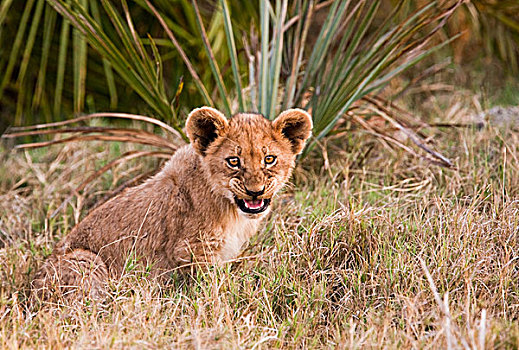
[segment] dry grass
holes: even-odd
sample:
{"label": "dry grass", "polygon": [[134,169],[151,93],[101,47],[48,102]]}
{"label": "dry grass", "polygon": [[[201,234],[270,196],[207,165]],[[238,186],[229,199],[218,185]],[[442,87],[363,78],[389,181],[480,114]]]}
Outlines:
{"label": "dry grass", "polygon": [[400,150],[389,151],[378,141],[360,132],[349,135],[347,141],[328,140],[326,163],[320,157],[308,158],[295,176],[295,186],[278,199],[277,207],[264,228],[235,263],[198,274],[188,279],[178,278],[165,288],[148,282],[137,268],[129,268],[122,281],[113,281],[109,301],[103,304],[49,305],[33,315],[24,309],[26,288],[34,271],[53,246],[107,189],[115,187],[129,174],[144,172],[151,164],[139,161],[119,166],[98,180],[67,207],[66,213],[46,219],[82,180],[105,160],[128,150],[122,145],[71,145],[8,155],[0,164],[0,347],[5,348],[32,347],[61,348],[67,347],[92,348],[277,348],[369,347],[406,348],[519,348],[519,134],[490,127],[482,131],[446,129],[436,133],[436,140],[445,154],[453,160],[458,170],[447,170],[413,157]]}

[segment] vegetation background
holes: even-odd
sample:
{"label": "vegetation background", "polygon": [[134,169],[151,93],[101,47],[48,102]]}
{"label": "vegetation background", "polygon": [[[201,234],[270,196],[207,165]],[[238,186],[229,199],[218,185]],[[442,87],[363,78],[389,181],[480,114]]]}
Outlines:
{"label": "vegetation background", "polygon": [[[0,168],[0,340],[2,348],[37,347],[66,347],[321,348],[325,347],[470,348],[519,348],[519,213],[518,106],[519,4],[515,0],[429,1],[346,1],[278,0],[274,1],[98,0],[1,0],[0,9],[0,133],[4,132]],[[94,206],[153,173],[184,142],[183,122],[190,109],[205,104],[216,106],[228,115],[245,110],[259,111],[271,118],[284,108],[298,106],[311,110],[315,125],[314,136],[295,173],[292,186],[280,197],[265,227],[235,262],[161,287],[148,282],[138,262],[130,261],[124,278],[111,284],[111,300],[105,303],[51,304],[35,312],[25,306],[31,276],[58,240]]]}

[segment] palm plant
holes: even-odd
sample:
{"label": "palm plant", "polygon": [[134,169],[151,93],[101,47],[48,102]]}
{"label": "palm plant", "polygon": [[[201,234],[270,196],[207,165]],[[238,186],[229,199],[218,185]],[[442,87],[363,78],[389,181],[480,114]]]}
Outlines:
{"label": "palm plant", "polygon": [[[44,0],[27,0],[23,1],[1,0],[0,5],[0,80],[0,110],[5,122],[16,126],[44,121],[49,122],[87,111],[124,109],[130,112],[146,110],[165,121],[170,121],[167,113],[176,113],[161,106],[159,97],[151,97],[146,91],[142,91],[142,83],[134,82],[130,76],[134,71],[119,73],[110,60],[92,49],[79,29],[57,13],[50,3]],[[93,19],[105,38],[109,39],[116,48],[124,48],[125,32],[120,35],[118,24],[126,25],[126,13],[130,14],[135,30],[145,34],[139,39],[153,67],[155,64],[152,45],[156,46],[162,55],[166,92],[172,101],[175,97],[178,84],[184,83],[188,93],[193,88],[189,75],[182,80],[183,70],[182,61],[169,41],[158,39],[151,41],[147,34],[154,38],[162,34],[160,23],[152,18],[143,1],[132,1],[124,5],[120,2],[101,2],[97,0],[84,0],[78,2]],[[183,50],[191,57],[199,55],[202,42],[197,32],[197,25],[190,3],[185,0],[153,1],[161,12],[169,27],[182,43]],[[213,46],[225,39],[222,24],[222,16],[215,16],[211,19],[208,35]],[[202,69],[206,62],[196,59],[194,63],[204,84],[211,88],[210,72]],[[203,13],[214,13],[213,7],[209,1],[204,1],[202,8]],[[215,49],[216,56],[222,60],[227,60],[227,49]],[[241,6],[246,14],[254,13],[254,6],[248,2]],[[243,20],[234,22],[242,29],[248,22],[246,16],[242,16]],[[119,23],[113,23],[113,13],[119,14]],[[143,62],[132,62],[135,69],[142,66]],[[195,96],[193,103],[202,103],[202,99]],[[156,108],[163,108],[161,113],[157,112]],[[240,5],[233,3],[231,9]],[[118,52],[126,55],[125,49]],[[133,56],[124,56],[127,60]],[[148,78],[143,75],[144,82]]]}
{"label": "palm plant", "polygon": [[[236,29],[238,25],[226,0],[219,0],[210,11],[210,23],[221,23],[219,32],[207,24],[207,10],[205,17],[197,0],[192,0],[190,6],[182,2],[184,11],[196,26],[200,54],[186,53],[186,45],[179,34],[186,35],[171,16],[172,11],[163,1],[136,0],[134,4],[153,17],[161,30],[141,32],[144,27],[135,21],[135,16],[126,0],[122,0],[119,8],[108,0],[46,0],[63,18],[64,29],[68,22],[77,33],[74,102],[80,103],[85,76],[86,42],[101,55],[107,80],[120,78],[137,93],[153,113],[156,119],[135,115],[96,114],[58,123],[11,129],[5,137],[60,133],[81,133],[63,140],[25,144],[18,147],[38,147],[54,143],[93,139],[135,142],[162,148],[160,153],[143,153],[138,156],[162,156],[174,152],[180,139],[187,140],[183,131],[179,102],[181,91],[188,91],[190,100],[184,99],[181,107],[187,110],[200,104],[215,106],[229,115],[241,111],[253,110],[272,118],[282,109],[295,106],[311,110],[314,121],[314,137],[308,149],[332,132],[337,123],[348,118],[371,130],[355,113],[360,109],[378,115],[395,127],[405,132],[419,150],[415,151],[388,135],[384,135],[384,140],[444,166],[451,166],[450,161],[425,145],[424,136],[409,127],[412,122],[425,123],[396,115],[394,105],[377,97],[377,93],[391,80],[433,52],[448,44],[454,37],[438,44],[430,44],[434,35],[461,4],[462,0],[432,2],[409,13],[405,12],[407,1],[401,1],[389,15],[380,15],[380,0],[343,1],[285,0],[259,0],[259,13],[248,17],[253,24],[248,34]],[[72,123],[105,116],[114,116],[151,122],[167,132],[166,138],[135,129],[92,127],[69,127]],[[166,72],[171,73],[164,62],[172,55],[172,51],[181,59],[189,75],[184,88],[182,80],[171,89],[172,79],[166,79]],[[326,11],[326,17],[320,24],[313,21],[317,11]],[[216,33],[221,33],[220,40],[214,40]],[[320,27],[314,36],[315,26]]]}

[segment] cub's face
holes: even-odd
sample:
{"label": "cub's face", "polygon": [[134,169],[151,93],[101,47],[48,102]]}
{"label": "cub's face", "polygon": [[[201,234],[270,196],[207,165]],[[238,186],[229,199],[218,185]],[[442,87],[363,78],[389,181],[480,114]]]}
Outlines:
{"label": "cub's face", "polygon": [[217,110],[209,107],[201,107],[190,112],[186,125],[188,135],[195,149],[201,156],[210,173],[213,184],[213,191],[229,199],[241,213],[251,218],[256,218],[266,213],[275,193],[281,189],[288,180],[294,166],[296,157],[302,150],[311,133],[312,123],[310,115],[303,110],[293,109],[283,112],[272,122],[258,114],[244,113],[238,114],[227,120],[223,114]]}

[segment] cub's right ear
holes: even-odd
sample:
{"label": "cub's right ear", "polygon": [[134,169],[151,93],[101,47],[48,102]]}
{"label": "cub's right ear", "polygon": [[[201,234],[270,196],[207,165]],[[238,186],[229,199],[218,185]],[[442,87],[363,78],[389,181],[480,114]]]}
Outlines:
{"label": "cub's right ear", "polygon": [[276,130],[289,140],[292,146],[292,150],[296,155],[302,152],[303,149],[307,140],[311,135],[313,124],[311,115],[305,110],[294,108],[295,109],[290,109],[283,112],[274,120],[272,124],[275,130]]}
{"label": "cub's right ear", "polygon": [[210,107],[202,107],[193,110],[189,115],[186,122],[186,128],[187,134],[194,148],[200,155],[204,156],[207,149],[212,142],[224,131],[228,124],[226,117],[219,111]]}

